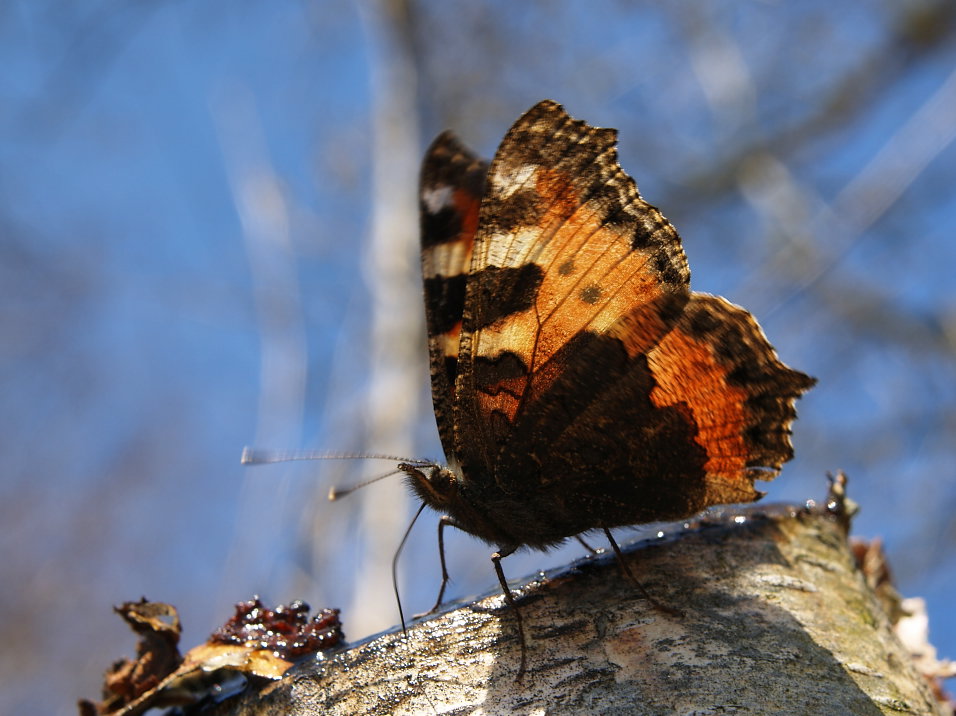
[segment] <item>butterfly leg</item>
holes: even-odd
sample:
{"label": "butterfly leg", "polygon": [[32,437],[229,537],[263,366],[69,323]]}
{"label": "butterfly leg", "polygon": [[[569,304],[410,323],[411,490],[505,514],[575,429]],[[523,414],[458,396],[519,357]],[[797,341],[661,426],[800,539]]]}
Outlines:
{"label": "butterfly leg", "polygon": [[579,535],[575,535],[575,539],[593,556],[597,556],[599,554],[597,550],[593,547]]}
{"label": "butterfly leg", "polygon": [[608,528],[602,528],[614,552],[618,564],[627,579],[633,583],[640,591],[645,598],[658,610],[667,614],[678,616],[684,615],[681,610],[663,604],[650,595],[642,584],[636,578],[631,571],[620,548]]}
{"label": "butterfly leg", "polygon": [[436,612],[442,604],[446,588],[450,578],[447,570],[444,545],[444,528],[447,526],[458,527],[451,517],[444,515],[440,517],[438,524],[438,546],[442,576],[440,588],[436,601],[429,611],[414,615],[416,619]]}
{"label": "butterfly leg", "polygon": [[501,566],[501,560],[516,551],[517,546],[500,547],[491,557],[497,575],[507,603],[515,617],[520,646],[520,663],[516,680],[521,681],[526,669],[526,658],[527,646],[521,613],[508,584]]}

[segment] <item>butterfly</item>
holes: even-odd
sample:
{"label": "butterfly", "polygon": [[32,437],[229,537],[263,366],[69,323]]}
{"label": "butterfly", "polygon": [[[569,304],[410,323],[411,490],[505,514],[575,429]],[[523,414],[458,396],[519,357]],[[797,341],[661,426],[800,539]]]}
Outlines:
{"label": "butterfly", "polygon": [[[560,104],[545,99],[520,117],[507,132],[490,164],[478,158],[449,131],[438,136],[424,155],[420,185],[422,263],[433,403],[446,464],[404,463],[400,466],[420,501],[443,514],[439,527],[442,568],[440,603],[448,579],[440,530],[453,525],[496,547],[492,560],[508,604],[515,606],[500,560],[520,548],[545,549],[590,531],[604,531],[620,555],[609,528],[685,518],[715,504],[757,501],[763,494],[754,488],[754,479],[772,479],[793,455],[790,435],[796,400],[816,380],[783,364],[751,314],[722,298],[690,291],[690,273],[678,233],[659,211],[644,200],[617,160],[616,130],[594,127],[570,117]],[[520,613],[514,608],[522,649],[523,672],[525,643]]]}

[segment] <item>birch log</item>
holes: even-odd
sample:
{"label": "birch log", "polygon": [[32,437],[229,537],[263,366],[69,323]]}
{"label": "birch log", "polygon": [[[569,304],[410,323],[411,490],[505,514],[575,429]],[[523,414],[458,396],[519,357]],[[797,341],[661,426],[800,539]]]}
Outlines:
{"label": "birch log", "polygon": [[400,630],[378,636],[345,651],[301,664],[264,689],[224,703],[222,714],[272,714],[585,713],[596,714],[941,714],[945,712],[893,632],[886,613],[856,566],[847,544],[845,520],[821,510],[769,506],[709,515],[654,541],[633,545],[625,551],[632,570],[658,600],[683,612],[675,616],[656,609],[625,579],[609,554],[585,559],[558,573],[542,576],[516,590],[528,637],[528,670],[521,683],[515,680],[520,654],[513,618],[500,595],[493,595],[413,624],[404,638]]}

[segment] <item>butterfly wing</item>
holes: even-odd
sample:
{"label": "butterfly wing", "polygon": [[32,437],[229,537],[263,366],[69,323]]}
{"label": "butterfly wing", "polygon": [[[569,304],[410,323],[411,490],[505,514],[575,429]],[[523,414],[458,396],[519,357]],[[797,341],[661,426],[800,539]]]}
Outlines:
{"label": "butterfly wing", "polygon": [[441,440],[448,462],[454,462],[453,415],[454,387],[458,370],[458,354],[467,276],[478,220],[479,207],[484,188],[487,165],[461,144],[451,132],[445,132],[438,136],[426,152],[420,179],[420,214],[425,301],[433,400]]}
{"label": "butterfly wing", "polygon": [[[539,475],[535,489],[550,504],[557,524],[573,523],[582,529],[633,524],[687,517],[711,505],[755,501],[763,494],[754,489],[754,478],[772,479],[793,453],[789,435],[797,398],[816,381],[783,365],[751,314],[719,297],[694,293],[673,328],[646,354],[615,350],[614,336],[641,329],[624,319],[605,336],[595,336],[583,344],[594,362],[600,359],[605,380],[591,380],[589,400],[575,420],[564,423],[558,432],[533,448],[541,456],[538,474],[516,441],[503,459],[528,474]],[[569,393],[591,374],[586,366],[571,358],[559,387]],[[518,423],[515,432],[533,444],[544,426]]]}
{"label": "butterfly wing", "polygon": [[706,449],[707,459],[704,467],[710,504],[755,500],[761,495],[752,488],[753,478],[772,479],[793,455],[790,426],[796,415],[795,400],[816,383],[815,379],[784,365],[752,315],[744,309],[716,296],[694,293],[677,324],[648,355],[648,361],[655,383],[651,398],[656,406],[682,406],[697,427],[695,441]]}
{"label": "butterfly wing", "polygon": [[443,446],[468,495],[456,519],[490,541],[543,546],[588,529],[684,517],[712,504],[756,500],[755,477],[772,478],[793,452],[789,436],[796,398],[815,381],[781,363],[751,314],[718,297],[689,292],[689,271],[678,234],[657,209],[645,202],[617,162],[615,130],[595,128],[569,117],[560,105],[546,100],[529,110],[507,133],[489,167],[447,133],[439,136],[426,155],[421,181],[422,250],[434,403]]}
{"label": "butterfly wing", "polygon": [[465,289],[454,396],[455,452],[474,489],[485,491],[485,501],[501,495],[520,508],[533,529],[516,541],[543,543],[593,527],[630,524],[688,516],[711,504],[755,500],[761,495],[752,487],[755,477],[771,478],[792,453],[789,437],[795,400],[814,380],[783,365],[750,313],[719,298],[689,292],[689,271],[678,234],[657,209],[645,202],[617,162],[616,133],[571,119],[558,104],[545,101],[532,108],[508,132],[490,166]]}
{"label": "butterfly wing", "polygon": [[[455,394],[456,450],[464,468],[474,473],[491,473],[503,446],[511,442],[526,444],[531,454],[568,425],[588,405],[590,384],[600,380],[601,355],[597,347],[577,353],[590,336],[604,336],[624,318],[636,328],[614,341],[616,351],[626,339],[628,351],[641,353],[652,348],[677,320],[689,295],[689,271],[677,233],[664,217],[641,198],[633,180],[622,171],[617,160],[615,130],[596,128],[569,117],[560,105],[544,100],[521,117],[505,136],[489,169],[466,288]],[[553,394],[556,381],[575,372],[572,365],[596,369],[581,382]]]}

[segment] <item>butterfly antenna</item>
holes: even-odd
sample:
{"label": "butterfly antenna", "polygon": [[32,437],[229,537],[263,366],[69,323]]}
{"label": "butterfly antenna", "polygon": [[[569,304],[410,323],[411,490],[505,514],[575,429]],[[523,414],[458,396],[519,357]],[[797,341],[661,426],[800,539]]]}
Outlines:
{"label": "butterfly antenna", "polygon": [[397,568],[399,558],[414,525],[426,506],[424,501],[418,509],[405,532],[401,541],[393,557],[392,564],[392,575],[393,587],[402,627],[403,635],[407,635],[406,623],[400,597],[397,578]]}
{"label": "butterfly antenna", "polygon": [[400,456],[373,453],[369,454],[357,453],[324,453],[313,451],[284,452],[265,450],[256,450],[249,447],[244,447],[241,458],[241,464],[246,465],[269,464],[302,460],[347,459],[375,459],[390,460],[399,463],[399,467],[377,476],[347,487],[333,487],[329,489],[328,500],[334,501],[346,496],[359,489],[386,478],[404,471],[402,465],[418,468],[435,465],[429,460],[405,458]]}
{"label": "butterfly antenna", "polygon": [[334,501],[346,496],[359,489],[367,486],[378,481],[401,472],[399,469],[394,469],[388,472],[347,487],[331,487],[328,494],[329,501]]}
{"label": "butterfly antenna", "polygon": [[399,456],[375,453],[336,453],[313,451],[287,451],[289,452],[255,449],[247,446],[242,449],[241,464],[246,465],[252,465],[269,464],[294,461],[321,460],[376,459],[415,464],[430,464],[425,461]]}

